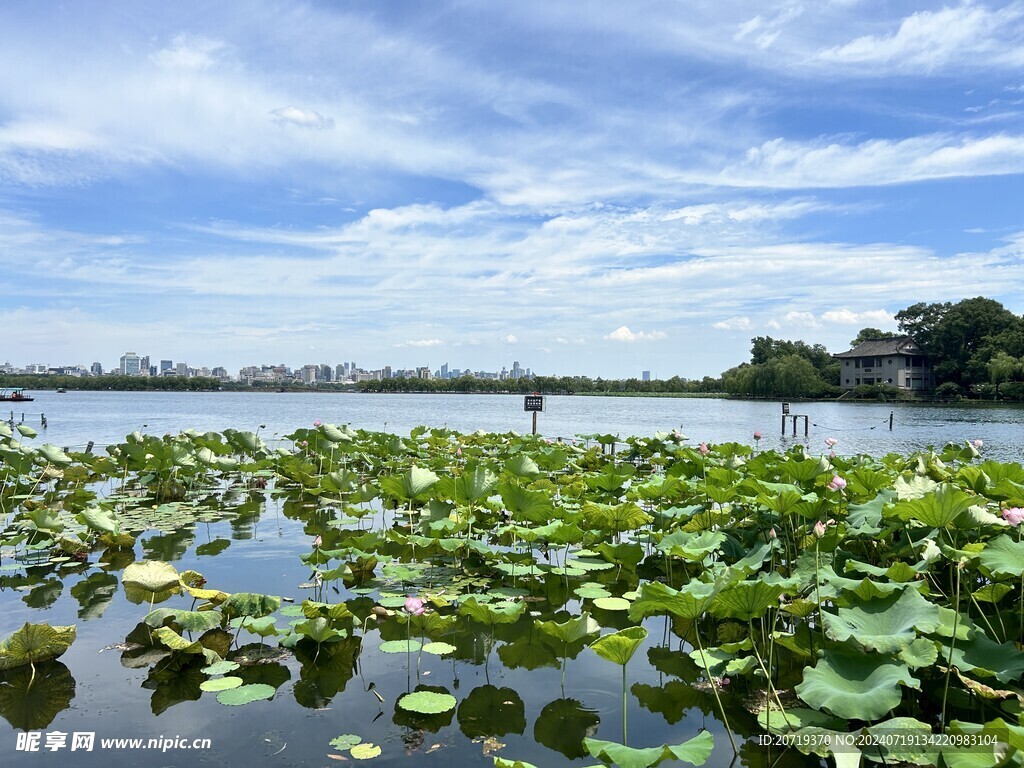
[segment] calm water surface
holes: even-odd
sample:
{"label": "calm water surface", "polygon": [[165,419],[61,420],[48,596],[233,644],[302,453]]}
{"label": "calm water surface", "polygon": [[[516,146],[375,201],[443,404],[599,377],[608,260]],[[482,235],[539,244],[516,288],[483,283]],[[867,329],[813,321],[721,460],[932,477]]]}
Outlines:
{"label": "calm water surface", "polygon": [[[804,439],[802,423],[794,440],[789,422],[785,439],[781,434],[781,403],[715,399],[548,396],[547,411],[538,416],[539,432],[547,436],[567,438],[582,434],[651,435],[656,431],[678,429],[695,442],[751,441],[754,430],[763,432],[762,448],[784,448],[796,441],[817,449],[826,437],[838,438],[840,453],[909,452],[954,441],[983,439],[987,457],[1019,461],[1024,459],[1024,409],[1020,406],[981,406],[836,403],[793,403],[792,412],[809,416],[809,436]],[[521,395],[390,395],[323,393],[291,393],[35,392],[36,401],[16,407],[14,417],[36,427],[43,412],[50,426],[37,439],[63,446],[83,446],[90,440],[100,445],[118,442],[134,429],[157,434],[192,428],[202,431],[230,428],[254,430],[264,423],[260,435],[271,441],[317,420],[371,430],[406,434],[416,425],[445,426],[460,431],[529,432],[531,415],[523,412]],[[890,411],[893,415],[893,431],[888,429]],[[0,410],[6,418],[12,413],[9,407]]]}

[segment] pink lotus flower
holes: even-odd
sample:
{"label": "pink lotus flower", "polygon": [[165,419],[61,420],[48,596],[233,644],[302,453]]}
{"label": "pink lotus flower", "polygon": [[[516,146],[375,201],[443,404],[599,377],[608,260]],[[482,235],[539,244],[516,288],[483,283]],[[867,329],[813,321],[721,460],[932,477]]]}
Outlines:
{"label": "pink lotus flower", "polygon": [[777,534],[776,530],[773,526],[769,531],[768,535],[770,539],[777,539]]}
{"label": "pink lotus flower", "polygon": [[459,445],[456,449],[456,456],[462,457],[462,449]]}
{"label": "pink lotus flower", "polygon": [[1004,520],[1014,527],[1018,527],[1024,520],[1024,508],[1018,508],[1006,508],[1002,513]]}
{"label": "pink lotus flower", "polygon": [[314,427],[318,427],[322,426],[322,422],[321,420],[317,420],[313,422],[313,425]]}
{"label": "pink lotus flower", "polygon": [[846,488],[847,482],[841,476],[835,475],[828,485],[828,488],[832,490],[841,491]]}
{"label": "pink lotus flower", "polygon": [[817,521],[813,528],[813,533],[815,537],[820,538],[824,536],[826,531],[826,525],[821,521]]}
{"label": "pink lotus flower", "polygon": [[313,547],[319,549],[322,545],[322,537],[318,534],[314,539],[313,543]]}
{"label": "pink lotus flower", "polygon": [[706,456],[710,450],[708,446],[704,441],[699,444],[698,450],[702,455]]}
{"label": "pink lotus flower", "polygon": [[834,447],[838,442],[837,438],[829,437],[824,440],[826,445],[830,448]]}
{"label": "pink lotus flower", "polygon": [[756,431],[753,433],[753,437],[755,441],[759,441],[761,440],[763,435],[760,431]]}
{"label": "pink lotus flower", "polygon": [[835,451],[830,451],[828,455],[830,459],[832,459],[836,458],[836,454],[837,455]]}
{"label": "pink lotus flower", "polygon": [[409,614],[415,616],[423,614],[425,610],[422,599],[409,596],[406,600],[404,606],[404,610]]}
{"label": "pink lotus flower", "polygon": [[978,449],[982,448],[984,444],[982,439],[975,439],[970,443],[972,444],[974,448]]}

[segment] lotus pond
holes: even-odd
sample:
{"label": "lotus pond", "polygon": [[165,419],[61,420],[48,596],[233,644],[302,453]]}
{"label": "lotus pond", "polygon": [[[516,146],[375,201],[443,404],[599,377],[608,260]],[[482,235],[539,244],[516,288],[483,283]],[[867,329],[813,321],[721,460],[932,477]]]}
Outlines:
{"label": "lotus pond", "polygon": [[[906,764],[963,767],[1023,764],[1024,599],[1024,467],[986,459],[983,447],[964,443],[913,455],[838,455],[828,447],[769,451],[737,443],[693,445],[676,432],[633,438],[613,453],[610,435],[581,446],[522,436],[418,428],[403,436],[318,424],[290,433],[286,447],[269,448],[257,433],[230,430],[159,437],[134,433],[99,456],[37,444],[31,428],[0,429],[0,618],[0,739],[19,764],[152,765],[322,765],[369,760],[378,764],[639,767],[663,764],[778,766]],[[101,742],[104,738],[210,739],[210,748],[144,752]],[[95,749],[47,748],[53,734],[95,733]],[[15,751],[29,744],[26,733],[40,736],[39,749]]]}

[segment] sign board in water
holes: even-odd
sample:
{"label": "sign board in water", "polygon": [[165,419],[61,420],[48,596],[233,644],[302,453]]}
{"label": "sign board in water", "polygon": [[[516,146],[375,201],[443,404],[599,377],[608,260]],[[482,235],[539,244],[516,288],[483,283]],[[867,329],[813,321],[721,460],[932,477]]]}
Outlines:
{"label": "sign board in water", "polygon": [[782,403],[782,411],[783,415],[789,415],[790,413],[790,404],[788,403]]}
{"label": "sign board in water", "polygon": [[544,396],[535,394],[533,395],[526,395],[524,398],[524,412],[543,412],[545,409]]}

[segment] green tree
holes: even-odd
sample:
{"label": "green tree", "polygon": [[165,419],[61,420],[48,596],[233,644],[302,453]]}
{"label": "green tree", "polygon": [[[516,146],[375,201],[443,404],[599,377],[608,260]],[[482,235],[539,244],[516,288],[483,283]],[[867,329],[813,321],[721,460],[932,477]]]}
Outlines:
{"label": "green tree", "polygon": [[884,339],[899,338],[902,334],[895,332],[887,331],[883,331],[879,329],[870,327],[866,327],[861,329],[855,338],[850,341],[851,348],[856,346],[865,341],[877,339]]}

